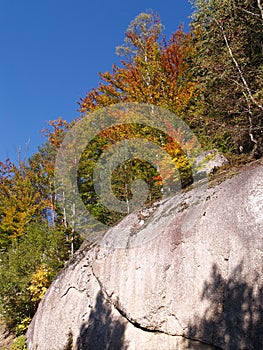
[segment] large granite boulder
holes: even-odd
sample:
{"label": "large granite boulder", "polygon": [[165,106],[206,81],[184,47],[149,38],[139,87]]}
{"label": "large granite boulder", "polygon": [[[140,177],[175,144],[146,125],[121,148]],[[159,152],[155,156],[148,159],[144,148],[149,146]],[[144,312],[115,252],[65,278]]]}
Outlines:
{"label": "large granite boulder", "polygon": [[[239,174],[216,185],[208,186],[202,183],[190,190],[156,204],[152,210],[136,212],[128,216],[119,224],[106,233],[100,245],[84,245],[52,284],[41,303],[27,333],[28,345],[29,350],[55,350],[72,349],[79,350],[90,349],[99,350],[110,349],[114,350],[123,349],[157,350],[182,349],[263,349],[263,165],[258,163]],[[124,245],[117,244],[113,242],[120,242]]]}

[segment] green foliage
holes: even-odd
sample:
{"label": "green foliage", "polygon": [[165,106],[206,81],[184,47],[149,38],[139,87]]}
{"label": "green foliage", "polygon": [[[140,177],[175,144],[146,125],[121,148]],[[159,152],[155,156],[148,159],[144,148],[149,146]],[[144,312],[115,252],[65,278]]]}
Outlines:
{"label": "green foliage", "polygon": [[15,338],[15,339],[10,348],[10,350],[27,350],[27,346],[25,336],[23,335],[18,336],[20,337]]}
{"label": "green foliage", "polygon": [[[170,189],[175,187],[175,183],[179,185],[178,187],[185,187],[192,182],[192,177],[191,164],[179,145],[175,140],[179,140],[182,136],[179,129],[176,136],[174,134],[174,139],[163,132],[151,127],[137,123],[132,123],[109,128],[95,137],[82,154],[79,165],[78,172],[78,185],[80,194],[84,203],[91,214],[101,222],[110,226],[121,220],[126,214],[131,212],[131,205],[133,197],[132,188],[134,181],[139,179],[146,183],[149,191],[145,205],[149,205],[163,197],[163,182],[166,182],[166,188]],[[148,155],[148,159],[152,159],[150,146],[147,155],[147,147],[145,147],[144,154],[144,161],[135,151],[130,154],[128,148],[124,147],[118,150],[118,154],[119,159],[126,159],[116,167],[110,164],[110,160],[116,152],[114,146],[117,142],[133,140],[141,139],[159,146],[164,152],[170,156],[165,161],[155,159],[156,164],[154,165],[146,161]],[[126,213],[122,213],[109,209],[101,202],[99,193],[103,193],[103,198],[111,202],[111,193],[120,201],[126,204]],[[98,162],[104,151],[108,151],[108,159],[106,159],[110,170],[105,171],[105,164]],[[95,167],[96,166],[100,173],[100,181],[97,181],[97,187],[95,192],[93,175]],[[107,188],[102,187],[105,182],[105,177],[110,179],[110,184]],[[189,149],[193,150],[194,145],[188,142]],[[177,177],[172,169],[177,168]],[[158,169],[162,166],[162,177]]]}
{"label": "green foliage", "polygon": [[[114,148],[109,148],[117,142],[130,138],[142,136],[142,129],[135,124],[134,124],[107,129],[106,134],[102,134],[93,139],[91,143],[83,153],[80,162],[78,172],[78,178],[79,190],[83,200],[89,211],[92,215],[102,222],[108,225],[112,225],[122,219],[126,214],[108,210],[100,201],[100,199],[96,193],[94,188],[93,177],[94,168],[98,165],[98,161],[103,151],[107,149],[114,153]],[[129,211],[129,204],[132,197],[131,184],[134,180],[139,178],[148,183],[150,190],[150,195],[147,201],[152,202],[160,197],[160,187],[154,179],[158,174],[157,169],[146,162],[144,162],[139,159],[134,158],[125,161],[113,170],[111,174],[107,174],[111,177],[111,188],[109,188],[120,201],[127,203],[127,214]],[[107,189],[101,189],[103,193],[103,198],[107,197]],[[154,133],[151,129],[153,138]],[[103,170],[103,164],[100,169]]]}
{"label": "green foliage", "polygon": [[224,151],[252,153],[254,157],[262,156],[263,106],[262,108],[263,86],[262,72],[263,68],[263,33],[262,29],[263,23],[262,13],[257,0],[248,1],[240,0],[194,0],[195,10],[192,17],[193,44],[196,48],[196,53],[192,56],[191,71],[200,89],[200,95],[192,107],[187,119],[195,126],[196,132],[207,142]]}
{"label": "green foliage", "polygon": [[[153,13],[140,13],[128,26],[125,36],[124,44],[117,48],[117,53],[123,58],[121,66],[114,65],[112,72],[100,73],[101,82],[80,101],[80,112],[86,115],[102,107],[122,102],[140,102],[160,106],[171,111],[184,120],[195,133],[204,149],[216,148],[225,153],[246,153],[259,158],[263,153],[263,50],[263,12],[257,0],[192,0],[195,8],[192,18],[190,35],[179,28],[167,42],[162,36],[163,27],[158,16]],[[71,125],[60,118],[50,122],[51,130],[47,131],[48,140],[28,162],[16,165],[9,160],[0,163],[0,312],[9,326],[14,328],[17,334],[24,333],[40,301],[52,280],[81,243],[81,238],[69,224],[63,196],[56,196],[53,183],[56,152]],[[78,171],[78,186],[83,201],[88,211],[101,222],[111,226],[122,219],[125,214],[109,210],[101,201],[94,188],[93,172],[102,153],[118,142],[133,138],[141,138],[160,146],[171,158],[161,178],[158,168],[135,156],[119,165],[111,172],[111,189],[116,198],[127,204],[127,213],[132,199],[132,184],[137,178],[145,181],[150,189],[146,205],[162,198],[162,185],[164,181],[171,186],[180,180],[183,188],[192,182],[191,163],[180,147],[180,129],[172,138],[135,120],[124,127],[120,125],[103,131],[91,141],[81,156]],[[24,349],[23,337],[18,337],[14,350]],[[178,176],[171,176],[169,165],[178,170]],[[186,148],[193,150],[194,146],[190,141]],[[72,348],[70,333],[67,349]],[[58,209],[58,199],[62,205]]]}
{"label": "green foliage", "polygon": [[[25,332],[27,320],[32,318],[36,310],[38,303],[57,272],[62,268],[69,257],[68,249],[68,245],[62,231],[49,229],[47,225],[35,225],[29,226],[27,233],[18,241],[14,241],[10,246],[7,251],[1,254],[0,269],[0,301],[1,313],[9,327],[14,328],[18,334]],[[48,270],[48,274],[42,274],[44,267]]]}

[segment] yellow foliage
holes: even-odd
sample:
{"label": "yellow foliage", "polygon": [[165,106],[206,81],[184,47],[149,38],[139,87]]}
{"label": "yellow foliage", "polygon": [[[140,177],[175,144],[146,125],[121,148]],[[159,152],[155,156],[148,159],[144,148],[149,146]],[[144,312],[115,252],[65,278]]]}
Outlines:
{"label": "yellow foliage", "polygon": [[30,286],[28,288],[31,294],[31,300],[34,302],[39,302],[43,297],[50,284],[50,271],[48,267],[44,264],[40,266],[36,272],[32,274],[30,282]]}
{"label": "yellow foliage", "polygon": [[16,328],[17,333],[19,334],[23,333],[27,330],[29,325],[31,321],[31,318],[29,317],[25,317]]}

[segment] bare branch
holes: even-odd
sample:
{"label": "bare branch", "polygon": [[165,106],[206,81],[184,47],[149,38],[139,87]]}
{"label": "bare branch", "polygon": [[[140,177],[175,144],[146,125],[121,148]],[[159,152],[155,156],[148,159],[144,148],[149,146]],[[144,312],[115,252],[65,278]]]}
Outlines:
{"label": "bare branch", "polygon": [[254,16],[259,17],[260,17],[260,14],[254,13],[245,9],[238,7],[240,10]]}
{"label": "bare branch", "polygon": [[263,6],[261,5],[261,1],[259,0],[257,0],[258,7],[260,11],[262,19],[263,21]]}
{"label": "bare branch", "polygon": [[247,82],[239,65],[234,55],[230,46],[227,38],[223,27],[216,18],[215,21],[219,27],[221,29],[224,40],[228,50],[231,58],[233,62],[236,67],[240,77],[243,83],[249,97],[253,104],[254,104],[263,111],[263,106],[257,102],[254,98],[250,88],[249,87]]}

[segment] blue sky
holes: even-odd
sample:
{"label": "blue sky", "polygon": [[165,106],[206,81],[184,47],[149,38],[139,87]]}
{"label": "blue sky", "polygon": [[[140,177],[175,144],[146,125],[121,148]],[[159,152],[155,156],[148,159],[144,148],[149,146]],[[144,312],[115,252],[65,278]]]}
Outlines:
{"label": "blue sky", "polygon": [[17,150],[21,146],[21,156],[25,156],[26,144],[29,144],[28,152],[29,156],[37,151],[37,147],[45,141],[39,130],[46,128],[48,120],[56,119],[60,116],[69,121],[78,116],[78,102],[92,87],[96,87],[99,81],[98,72],[103,72],[111,69],[113,63],[118,62],[118,58],[115,53],[115,48],[123,43],[125,31],[130,22],[141,12],[151,9],[158,12],[165,27],[165,32],[168,36],[177,29],[178,25],[182,23],[187,27],[191,10],[191,6],[187,0],[130,0],[126,1],[114,0],[110,1],[68,0],[46,0],[42,1],[30,0],[0,0],[0,43],[1,47],[0,64],[0,123],[1,127],[0,148],[0,161],[9,156],[12,160],[17,161]]}

